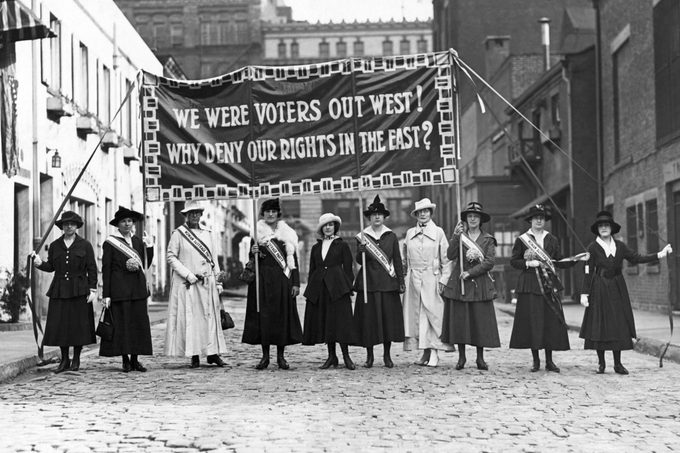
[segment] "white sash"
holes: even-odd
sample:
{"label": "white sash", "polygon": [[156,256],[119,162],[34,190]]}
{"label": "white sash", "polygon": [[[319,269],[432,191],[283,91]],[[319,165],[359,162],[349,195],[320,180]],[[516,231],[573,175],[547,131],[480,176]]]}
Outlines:
{"label": "white sash", "polygon": [[273,240],[269,240],[264,244],[267,250],[283,270],[284,274],[289,279],[291,275],[291,271],[286,262],[286,260],[281,250],[277,244]]}
{"label": "white sash", "polygon": [[527,248],[529,248],[545,265],[549,267],[553,274],[556,274],[556,270],[551,258],[547,253],[528,233],[523,233],[525,234],[520,235],[520,238]]}
{"label": "white sash", "polygon": [[127,245],[127,243],[120,240],[113,236],[109,236],[105,241],[129,258],[133,260],[138,264],[140,269],[145,269],[141,259],[136,250],[131,247]]}
{"label": "white sash", "polygon": [[388,273],[392,278],[396,277],[396,272],[392,260],[389,259],[375,242],[370,236],[365,234],[359,233],[356,237],[362,243],[362,237],[366,239],[365,245],[367,250],[382,266]]}
{"label": "white sash", "polygon": [[212,268],[214,268],[214,261],[211,253],[206,244],[201,241],[186,225],[182,225],[176,229],[199,253],[204,258],[209,262]]}
{"label": "white sash", "polygon": [[461,233],[461,238],[464,245],[469,249],[475,249],[483,256],[481,257],[485,257],[483,249],[465,233]]}

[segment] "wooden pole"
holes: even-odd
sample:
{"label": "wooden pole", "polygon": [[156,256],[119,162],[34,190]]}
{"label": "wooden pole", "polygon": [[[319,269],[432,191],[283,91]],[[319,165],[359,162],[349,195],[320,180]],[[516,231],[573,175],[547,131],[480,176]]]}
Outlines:
{"label": "wooden pole", "polygon": [[[258,256],[254,256],[255,275],[256,295],[256,312],[259,313],[260,311],[260,300],[259,277],[259,251]],[[257,199],[252,197],[253,223],[253,236],[255,244],[258,244],[257,227],[258,216],[257,209]]]}
{"label": "wooden pole", "polygon": [[[362,275],[363,287],[364,303],[367,303],[368,299],[367,295],[366,266],[366,255],[365,250],[362,254]],[[359,199],[360,221],[360,227],[363,244],[366,242],[364,230],[363,201],[362,195],[360,191]]]}

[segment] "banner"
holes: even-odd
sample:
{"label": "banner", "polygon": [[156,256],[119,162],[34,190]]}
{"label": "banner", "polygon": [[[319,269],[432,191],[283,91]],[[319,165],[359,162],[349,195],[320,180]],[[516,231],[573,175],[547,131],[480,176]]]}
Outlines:
{"label": "banner", "polygon": [[453,183],[458,154],[455,137],[455,79],[449,52],[437,53],[365,59],[354,58],[317,64],[283,67],[246,67],[220,77],[198,81],[173,80],[145,73],[141,91],[144,171],[147,201],[175,201],[192,199],[252,198],[302,195]]}

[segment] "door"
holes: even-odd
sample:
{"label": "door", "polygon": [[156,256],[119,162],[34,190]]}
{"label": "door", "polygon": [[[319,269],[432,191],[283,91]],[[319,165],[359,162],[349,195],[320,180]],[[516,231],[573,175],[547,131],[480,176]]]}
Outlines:
{"label": "door", "polygon": [[[671,244],[680,244],[680,187],[672,193],[672,209],[668,216],[672,221],[672,225],[673,235]],[[676,286],[675,287],[673,302],[673,306],[674,310],[680,310],[680,253],[674,250],[674,253],[668,255],[669,261],[673,260],[673,266],[671,266],[671,274]]]}

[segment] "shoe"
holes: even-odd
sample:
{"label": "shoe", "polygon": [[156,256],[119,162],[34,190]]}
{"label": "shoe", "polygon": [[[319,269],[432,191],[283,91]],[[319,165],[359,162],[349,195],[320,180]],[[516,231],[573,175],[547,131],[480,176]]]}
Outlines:
{"label": "shoe", "polygon": [[486,362],[482,359],[478,358],[476,361],[476,365],[479,370],[483,370],[486,371],[488,370],[488,366]]}
{"label": "shoe", "polygon": [[339,363],[337,356],[329,356],[325,362],[320,366],[320,369],[327,369],[331,367],[337,368],[337,367]]}
{"label": "shoe", "polygon": [[534,360],[532,367],[530,371],[532,372],[536,372],[540,370],[540,361],[536,360],[535,362]]}
{"label": "shoe", "polygon": [[559,373],[560,371],[560,369],[551,361],[547,361],[545,367],[546,371]]}
{"label": "shoe", "polygon": [[614,369],[615,373],[623,375],[628,375],[629,373],[627,369],[621,364],[616,364],[614,367]]}
{"label": "shoe", "polygon": [[75,357],[71,360],[70,371],[79,371],[80,361],[79,357]]}
{"label": "shoe", "polygon": [[265,369],[269,366],[270,360],[268,356],[263,356],[259,362],[255,367],[257,370],[261,370]]}
{"label": "shoe", "polygon": [[55,371],[55,374],[61,373],[65,371],[69,370],[71,362],[70,362],[69,358],[62,358],[58,366]]}
{"label": "shoe", "polygon": [[605,372],[605,365],[604,363],[600,363],[597,370],[596,374],[604,374]]}
{"label": "shoe", "polygon": [[437,366],[439,361],[439,357],[437,351],[433,349],[430,355],[430,357],[427,363],[428,368],[429,367],[435,367]]}
{"label": "shoe", "polygon": [[283,355],[279,355],[278,357],[277,355],[277,362],[279,369],[286,370],[287,370],[290,368],[288,363],[285,359]]}
{"label": "shoe", "polygon": [[190,367],[193,368],[199,368],[200,366],[200,359],[198,355],[193,355],[191,359],[191,363]]}
{"label": "shoe", "polygon": [[130,362],[132,370],[142,372],[146,372],[147,370],[147,368],[142,365],[139,361],[135,360]]}
{"label": "shoe", "polygon": [[343,360],[345,367],[346,368],[350,370],[354,370],[357,368],[356,367],[354,363],[351,359],[349,355],[343,355]]}
{"label": "shoe", "polygon": [[367,350],[367,358],[365,364],[364,362],[364,367],[367,368],[371,368],[373,365],[374,361],[374,357],[373,350],[371,349],[369,350]]}
{"label": "shoe", "polygon": [[459,358],[459,359],[455,367],[456,370],[461,370],[465,367],[466,361],[466,359],[464,358]]}
{"label": "shoe", "polygon": [[426,366],[428,363],[430,354],[429,353],[429,349],[424,351],[422,356],[421,357],[418,361],[414,362],[415,365],[424,366]]}
{"label": "shoe", "polygon": [[123,359],[122,360],[123,364],[122,366],[123,372],[127,373],[133,370],[129,359],[127,356],[128,355],[123,355]]}
{"label": "shoe", "polygon": [[216,365],[218,367],[224,367],[226,364],[221,358],[219,355],[215,354],[207,356],[207,363]]}
{"label": "shoe", "polygon": [[389,368],[393,368],[394,366],[394,364],[390,356],[388,355],[384,355],[383,360],[384,358],[384,363],[385,367]]}

